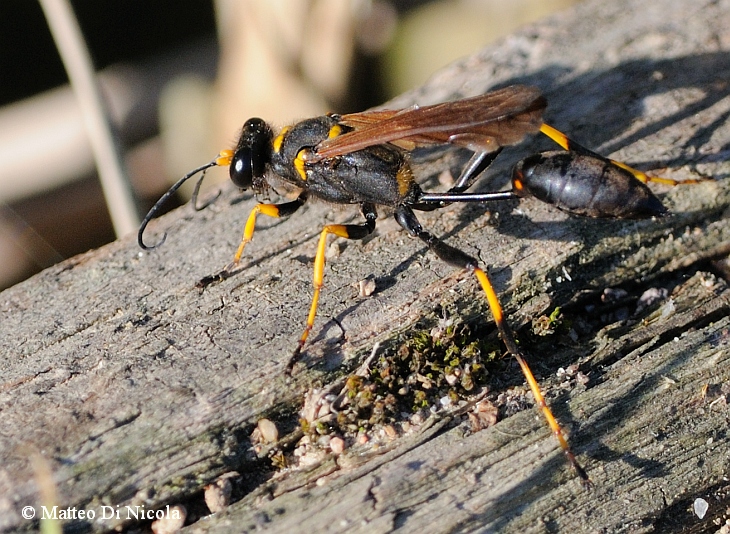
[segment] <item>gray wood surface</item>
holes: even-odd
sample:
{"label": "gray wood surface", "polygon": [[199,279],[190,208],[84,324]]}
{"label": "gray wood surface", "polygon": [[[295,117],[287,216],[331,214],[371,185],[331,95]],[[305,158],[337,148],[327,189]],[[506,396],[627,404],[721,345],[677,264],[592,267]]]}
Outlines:
{"label": "gray wood surface", "polygon": [[[711,176],[715,179],[695,186],[653,187],[674,215],[655,221],[589,221],[573,218],[531,200],[445,209],[421,216],[423,225],[481,259],[489,269],[512,324],[519,327],[560,305],[578,318],[602,290],[630,282],[629,291],[668,286],[673,305],[615,321],[570,347],[541,342],[525,348],[559,420],[571,431],[571,443],[595,485],[586,492],[569,469],[537,409],[527,407],[476,433],[463,413],[441,412],[381,447],[351,445],[339,458],[328,455],[311,467],[278,471],[254,453],[250,435],[259,418],[266,417],[293,431],[307,390],[338,382],[367,357],[376,342],[394,343],[439,308],[474,324],[491,320],[475,280],[441,262],[383,216],[374,239],[345,245],[329,260],[319,315],[304,359],[290,379],[282,372],[302,328],[311,295],[311,262],[322,223],[355,219],[358,213],[311,203],[288,221],[262,220],[238,274],[201,292],[194,283],[228,263],[254,199],[243,200],[231,189],[203,212],[181,208],[150,225],[150,240],[168,231],[167,243],[153,252],[140,252],[133,236],[68,260],[0,294],[0,530],[37,528],[19,515],[24,505],[42,505],[32,457],[39,454],[51,464],[59,506],[99,511],[104,506],[185,504],[195,511],[204,485],[233,469],[239,473],[234,494],[242,498],[220,513],[192,525],[201,531],[421,532],[650,532],[690,526],[697,531],[714,531],[726,510],[730,458],[727,397],[730,378],[730,294],[724,281],[707,272],[709,259],[728,254],[730,147],[730,0],[589,1],[526,29],[436,74],[426,85],[397,99],[393,106],[431,103],[481,93],[497,85],[524,83],[541,86],[550,102],[545,120],[588,146],[644,169],[678,179]],[[537,138],[503,154],[484,188],[504,187],[509,165],[523,155],[550,146]],[[67,522],[67,528],[99,531],[136,524],[123,519]],[[379,288],[371,298],[358,298],[354,283],[373,275]],[[557,369],[577,363],[588,383],[565,382]],[[691,513],[694,498],[703,496],[711,505],[703,522]]]}

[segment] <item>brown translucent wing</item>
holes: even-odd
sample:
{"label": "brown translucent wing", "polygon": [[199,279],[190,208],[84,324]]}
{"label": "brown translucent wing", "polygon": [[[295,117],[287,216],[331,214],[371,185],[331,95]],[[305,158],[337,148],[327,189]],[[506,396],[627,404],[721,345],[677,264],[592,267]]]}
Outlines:
{"label": "brown translucent wing", "polygon": [[378,144],[391,143],[406,149],[432,144],[454,144],[478,151],[490,151],[502,146],[517,143],[527,134],[539,131],[546,102],[538,88],[516,85],[471,98],[422,107],[414,107],[401,110],[382,110],[343,115],[339,121],[355,130],[324,141],[317,145],[313,160],[319,160],[348,153]]}

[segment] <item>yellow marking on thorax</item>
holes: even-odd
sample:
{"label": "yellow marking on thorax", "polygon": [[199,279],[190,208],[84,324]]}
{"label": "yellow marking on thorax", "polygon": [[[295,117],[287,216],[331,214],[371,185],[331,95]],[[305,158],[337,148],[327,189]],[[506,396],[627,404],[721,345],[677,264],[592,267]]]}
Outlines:
{"label": "yellow marking on thorax", "polygon": [[411,169],[409,163],[404,163],[399,169],[396,175],[396,179],[398,186],[398,190],[401,197],[404,197],[410,190],[414,181],[414,177]]}
{"label": "yellow marking on thorax", "polygon": [[338,124],[334,124],[330,129],[328,133],[328,138],[334,138],[338,136],[342,133],[342,128]]}
{"label": "yellow marking on thorax", "polygon": [[303,181],[307,181],[307,177],[305,165],[305,157],[308,151],[305,147],[298,152],[296,157],[293,163],[294,167],[300,176]]}
{"label": "yellow marking on thorax", "polygon": [[288,126],[283,128],[273,141],[273,149],[275,153],[279,152],[285,136],[288,131],[292,127]]}

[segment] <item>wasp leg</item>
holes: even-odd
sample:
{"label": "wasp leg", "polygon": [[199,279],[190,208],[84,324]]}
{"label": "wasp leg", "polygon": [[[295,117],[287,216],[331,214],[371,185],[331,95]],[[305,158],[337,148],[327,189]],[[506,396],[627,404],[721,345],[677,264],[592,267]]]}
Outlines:
{"label": "wasp leg", "polygon": [[374,231],[377,217],[375,205],[371,203],[363,203],[360,208],[365,220],[365,224],[351,224],[343,225],[339,224],[327,225],[322,229],[319,240],[314,262],[313,281],[314,290],[313,297],[305,329],[299,340],[298,345],[288,363],[286,369],[288,375],[300,356],[301,352],[314,325],[320,293],[323,286],[323,282],[327,236],[330,234],[347,239],[356,240],[363,239]]}
{"label": "wasp leg", "polygon": [[692,179],[676,180],[655,176],[650,176],[622,162],[610,159],[600,155],[581,145],[558,130],[548,125],[543,123],[539,130],[554,141],[564,149],[584,155],[598,158],[609,162],[631,173],[635,178],[643,183],[651,182],[674,186],[682,184],[697,184],[707,179]]}
{"label": "wasp leg", "polygon": [[412,210],[406,206],[400,206],[395,213],[396,221],[413,236],[419,238],[441,259],[451,265],[468,270],[474,273],[485,294],[496,325],[503,341],[508,351],[517,361],[529,385],[535,399],[553,433],[556,437],[569,463],[586,485],[590,483],[590,479],[573,454],[560,426],[546,402],[540,389],[539,385],[517,345],[511,330],[505,319],[502,308],[496,293],[486,272],[479,267],[476,259],[457,249],[447,244],[423,229]]}
{"label": "wasp leg", "polygon": [[[501,152],[503,147],[500,147],[491,152],[475,152],[465,166],[459,177],[451,188],[445,193],[440,195],[451,195],[464,192],[471,187],[476,180],[492,163]],[[443,207],[449,204],[449,200],[427,201],[420,196],[415,203],[409,204],[411,208],[421,211],[432,211]]]}
{"label": "wasp leg", "polygon": [[303,192],[296,200],[280,204],[258,204],[251,212],[244,227],[243,233],[241,241],[232,261],[223,270],[228,271],[238,265],[242,256],[245,246],[252,240],[257,216],[261,214],[271,217],[277,218],[290,216],[300,208],[307,200],[307,195]]}
{"label": "wasp leg", "polygon": [[241,241],[232,261],[225,266],[219,273],[202,278],[196,285],[198,288],[204,288],[214,283],[219,282],[229,277],[240,261],[245,247],[252,239],[255,228],[256,218],[260,214],[278,218],[288,216],[296,212],[307,200],[307,194],[302,192],[296,200],[289,202],[278,204],[257,204],[250,213],[244,228]]}
{"label": "wasp leg", "polygon": [[500,147],[495,150],[490,152],[475,152],[467,164],[453,186],[449,189],[448,193],[459,193],[465,191],[471,187],[478,177],[482,173],[489,167],[502,151],[504,147]]}

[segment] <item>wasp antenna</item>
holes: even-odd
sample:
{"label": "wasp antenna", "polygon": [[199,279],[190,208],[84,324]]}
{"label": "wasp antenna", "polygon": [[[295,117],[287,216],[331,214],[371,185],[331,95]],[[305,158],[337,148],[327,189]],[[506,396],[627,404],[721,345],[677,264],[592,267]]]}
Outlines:
{"label": "wasp antenna", "polygon": [[201,185],[207,171],[207,167],[202,173],[195,186],[193,192],[191,196],[191,203],[195,211],[200,211],[204,209],[214,202],[220,196],[222,191],[219,189],[216,195],[211,199],[202,205],[198,206],[198,197]]}
{"label": "wasp antenna", "polygon": [[195,190],[194,198],[197,199],[197,192],[204,177],[204,171],[213,166],[218,165],[219,157],[191,171],[176,182],[154,205],[149,211],[141,223],[138,233],[138,244],[142,249],[147,250],[156,248],[163,244],[166,238],[165,233],[159,242],[153,245],[145,245],[143,238],[144,232],[148,224],[155,215],[159,212],[161,208],[167,201],[186,181],[194,176],[199,172],[203,172],[203,176],[199,180]]}

